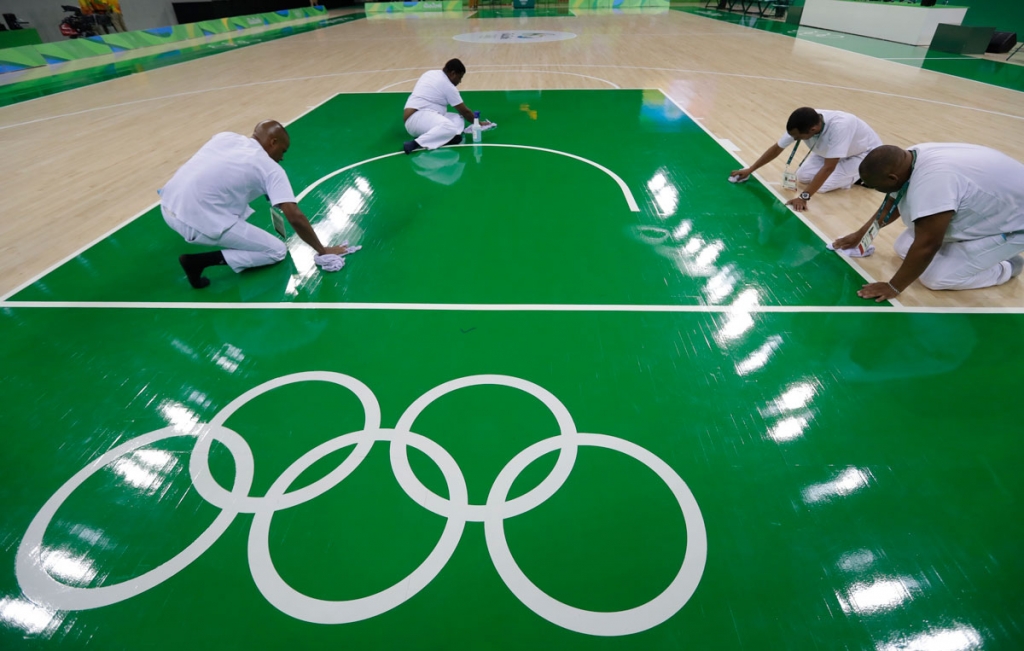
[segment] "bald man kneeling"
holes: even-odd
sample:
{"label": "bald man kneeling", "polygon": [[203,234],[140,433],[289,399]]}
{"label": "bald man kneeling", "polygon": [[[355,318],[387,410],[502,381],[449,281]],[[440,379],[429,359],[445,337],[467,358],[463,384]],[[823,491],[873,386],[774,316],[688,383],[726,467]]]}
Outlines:
{"label": "bald man kneeling", "polygon": [[953,143],[929,143],[912,146],[908,151],[888,144],[874,149],[862,161],[859,171],[864,186],[888,193],[877,213],[858,231],[835,241],[832,246],[838,250],[855,247],[876,221],[882,228],[900,217],[908,228],[894,242],[894,250],[904,261],[889,281],[865,285],[857,292],[860,297],[880,301],[893,299],[916,280],[932,290],[966,290],[1002,284],[1019,275],[1024,267],[1024,176],[1024,165],[999,151],[976,145]]}
{"label": "bald man kneeling", "polygon": [[283,242],[268,232],[246,222],[253,212],[248,203],[265,194],[272,205],[280,208],[298,236],[320,254],[345,254],[346,246],[324,246],[298,206],[288,178],[280,164],[290,145],[290,138],[284,127],[276,121],[264,121],[257,125],[251,138],[228,132],[216,134],[188,161],[183,165],[161,191],[161,209],[165,222],[192,244],[222,247],[218,251],[180,255],[179,261],[192,287],[198,289],[208,286],[210,281],[202,275],[206,267],[226,264],[236,273],[248,268],[273,264],[286,258],[287,250]]}

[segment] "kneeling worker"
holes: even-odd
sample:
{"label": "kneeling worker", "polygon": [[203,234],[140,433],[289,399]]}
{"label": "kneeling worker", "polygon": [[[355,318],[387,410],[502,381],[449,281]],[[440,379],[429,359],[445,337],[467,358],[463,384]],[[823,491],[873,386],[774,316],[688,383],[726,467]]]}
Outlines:
{"label": "kneeling worker", "polygon": [[[405,105],[403,118],[406,130],[415,139],[404,142],[403,151],[407,154],[420,148],[435,149],[444,145],[453,145],[461,143],[466,121],[473,123],[474,115],[465,105],[456,87],[460,84],[467,70],[459,59],[450,59],[441,70],[430,70],[420,77]],[[452,113],[447,111],[447,106],[452,106],[458,113]],[[486,127],[490,123],[484,120],[480,125]]]}
{"label": "kneeling worker", "polygon": [[859,180],[858,167],[869,151],[882,144],[881,139],[864,121],[851,114],[840,111],[820,110],[808,107],[802,107],[794,111],[789,117],[786,128],[788,133],[766,151],[752,166],[731,172],[730,180],[743,181],[754,171],[773,160],[796,141],[805,141],[812,151],[797,170],[797,181],[806,186],[800,195],[786,203],[798,211],[806,209],[810,198],[817,192],[828,192],[839,189],[848,189]]}
{"label": "kneeling worker", "polygon": [[916,280],[932,290],[966,290],[1002,284],[1024,271],[1024,177],[1024,165],[999,151],[976,145],[952,143],[929,143],[912,146],[908,151],[895,146],[882,146],[872,151],[863,161],[859,171],[865,186],[888,194],[878,212],[858,231],[835,241],[832,248],[842,249],[855,247],[876,221],[882,227],[900,217],[908,228],[895,239],[894,250],[904,261],[889,281],[864,285],[858,292],[860,297],[880,301],[894,298]]}
{"label": "kneeling worker", "polygon": [[324,247],[308,220],[298,207],[289,180],[280,163],[290,144],[290,138],[282,125],[274,121],[264,121],[256,126],[252,138],[229,132],[216,134],[188,161],[181,167],[161,191],[161,209],[165,222],[189,243],[221,247],[218,251],[181,255],[179,261],[191,285],[197,289],[209,286],[210,280],[202,276],[206,267],[226,264],[236,273],[248,268],[273,264],[284,259],[287,253],[286,244],[268,232],[248,223],[247,218],[254,213],[248,203],[265,194],[272,205],[280,208],[299,237],[322,255],[347,253],[346,246]]}

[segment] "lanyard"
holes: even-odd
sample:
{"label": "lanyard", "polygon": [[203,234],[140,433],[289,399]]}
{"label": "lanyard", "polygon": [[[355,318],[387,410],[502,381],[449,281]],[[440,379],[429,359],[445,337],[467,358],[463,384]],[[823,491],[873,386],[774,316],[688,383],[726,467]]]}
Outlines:
{"label": "lanyard", "polygon": [[[880,226],[887,225],[891,219],[900,202],[904,199],[908,190],[910,179],[908,174],[908,179],[899,190],[895,198],[892,197],[892,193],[887,193],[882,203],[877,212],[877,216],[880,216],[887,202],[891,199],[893,200],[891,205],[886,213],[884,220],[876,220]],[[916,150],[910,150],[912,155],[912,162],[910,170],[911,175],[916,164],[917,156]]]}
{"label": "lanyard", "polygon": [[[786,166],[788,168],[795,156],[800,143],[798,139],[794,145],[793,149],[787,161]],[[822,119],[822,130],[810,139],[807,140],[809,144],[811,139],[815,139],[815,145],[828,127],[827,126]],[[805,154],[800,164],[801,166],[805,161],[813,149],[813,145],[808,144],[809,151]]]}

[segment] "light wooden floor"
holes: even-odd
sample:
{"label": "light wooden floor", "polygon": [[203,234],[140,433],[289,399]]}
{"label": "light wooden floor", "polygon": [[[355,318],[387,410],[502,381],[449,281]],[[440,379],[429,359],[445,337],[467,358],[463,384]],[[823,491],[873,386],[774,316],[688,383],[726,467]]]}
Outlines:
{"label": "light wooden floor", "polygon": [[[419,74],[457,55],[469,66],[463,89],[661,88],[717,137],[734,142],[743,161],[750,162],[781,135],[790,110],[803,105],[851,111],[872,125],[885,142],[902,146],[929,141],[973,142],[997,148],[1024,161],[1024,94],[679,12],[665,14],[483,20],[419,19],[361,20],[96,85],[0,109],[0,296],[10,291],[155,203],[157,189],[215,132],[229,130],[248,134],[257,121],[270,117],[287,123],[338,92],[409,91]],[[830,237],[846,234],[864,222],[880,202],[881,194],[859,188],[814,197],[806,217]],[[932,292],[916,285],[903,294],[903,304],[935,306],[1024,306],[1024,283],[1017,279],[1001,287],[967,292]],[[472,44],[452,40],[453,35],[466,32],[524,28],[575,32],[578,39],[526,45]],[[899,264],[890,248],[899,226],[884,230],[878,254],[859,263],[873,278],[888,279]],[[783,159],[761,171],[766,182],[780,180]]]}

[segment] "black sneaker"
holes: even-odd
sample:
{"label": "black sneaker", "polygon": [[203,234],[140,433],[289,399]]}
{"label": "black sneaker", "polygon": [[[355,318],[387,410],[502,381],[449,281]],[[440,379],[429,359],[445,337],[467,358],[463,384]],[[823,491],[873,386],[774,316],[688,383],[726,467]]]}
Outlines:
{"label": "black sneaker", "polygon": [[403,150],[406,155],[410,154],[414,151],[423,147],[415,140],[406,141],[403,145]]}

